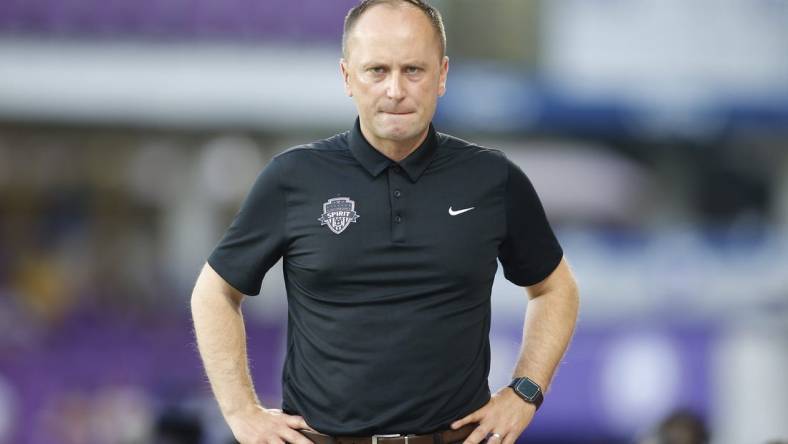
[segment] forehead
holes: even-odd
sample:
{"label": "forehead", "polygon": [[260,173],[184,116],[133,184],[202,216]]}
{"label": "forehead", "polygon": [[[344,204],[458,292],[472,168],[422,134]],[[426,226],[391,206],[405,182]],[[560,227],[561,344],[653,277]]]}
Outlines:
{"label": "forehead", "polygon": [[413,6],[405,4],[397,5],[380,4],[370,8],[361,15],[348,36],[348,58],[357,60],[383,57],[400,59],[415,58],[420,59],[433,58],[438,59],[440,54],[440,43],[432,24],[424,12]]}

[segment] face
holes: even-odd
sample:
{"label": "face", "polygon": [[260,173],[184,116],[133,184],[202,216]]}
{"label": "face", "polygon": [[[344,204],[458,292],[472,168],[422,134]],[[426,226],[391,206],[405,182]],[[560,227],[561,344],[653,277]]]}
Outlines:
{"label": "face", "polygon": [[363,133],[373,145],[387,141],[402,144],[416,143],[425,135],[436,108],[438,97],[444,95],[448,64],[448,57],[441,57],[440,41],[426,15],[415,7],[404,5],[393,6],[377,5],[366,11],[358,20],[348,36],[346,58],[342,59],[340,66],[344,81],[346,93],[355,100]]}

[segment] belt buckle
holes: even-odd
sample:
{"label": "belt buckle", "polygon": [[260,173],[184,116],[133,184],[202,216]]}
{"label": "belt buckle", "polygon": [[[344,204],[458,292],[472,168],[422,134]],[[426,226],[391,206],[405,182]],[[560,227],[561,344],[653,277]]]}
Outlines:
{"label": "belt buckle", "polygon": [[[374,434],[376,435],[372,435],[372,444],[379,444],[378,441],[379,438],[391,438],[402,437],[402,435],[400,434]],[[408,444],[408,438],[409,437],[405,436],[405,444]]]}

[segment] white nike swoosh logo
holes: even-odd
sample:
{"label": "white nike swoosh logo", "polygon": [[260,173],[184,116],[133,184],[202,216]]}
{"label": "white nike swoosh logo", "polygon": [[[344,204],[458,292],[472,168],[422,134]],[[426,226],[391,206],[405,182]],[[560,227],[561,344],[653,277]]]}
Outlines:
{"label": "white nike swoosh logo", "polygon": [[451,216],[455,216],[469,211],[474,209],[476,207],[472,207],[454,211],[451,206],[450,206],[448,211]]}

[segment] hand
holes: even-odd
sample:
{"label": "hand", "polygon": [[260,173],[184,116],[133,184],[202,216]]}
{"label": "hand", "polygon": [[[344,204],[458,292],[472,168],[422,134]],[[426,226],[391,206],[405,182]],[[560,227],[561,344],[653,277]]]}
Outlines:
{"label": "hand", "polygon": [[527,403],[521,398],[515,394],[511,388],[505,387],[494,394],[488,403],[479,409],[463,418],[451,424],[451,429],[457,429],[469,423],[479,423],[475,430],[464,440],[463,444],[477,444],[493,433],[500,435],[500,439],[492,437],[488,440],[489,444],[513,444],[533,418],[536,408],[533,404]]}
{"label": "hand", "polygon": [[313,443],[297,430],[302,429],[312,430],[301,416],[284,414],[280,409],[266,409],[261,406],[257,405],[250,409],[230,415],[226,418],[236,440],[241,444],[282,444],[286,443],[297,444],[311,444]]}

